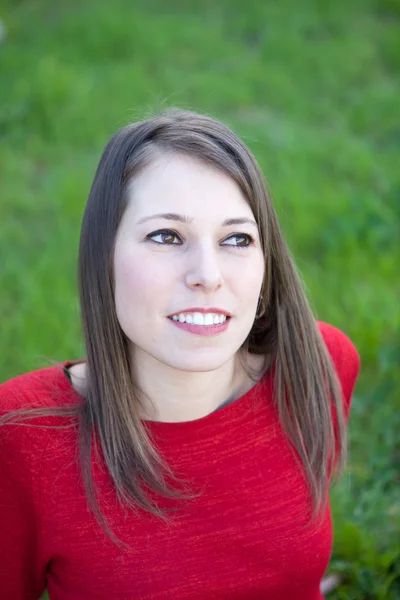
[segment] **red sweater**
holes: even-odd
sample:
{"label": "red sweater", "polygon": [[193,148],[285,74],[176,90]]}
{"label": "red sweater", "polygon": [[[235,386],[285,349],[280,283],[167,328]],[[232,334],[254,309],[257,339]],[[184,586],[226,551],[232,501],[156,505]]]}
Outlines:
{"label": "red sweater", "polygon": [[[105,471],[95,465],[95,481],[99,484],[105,501],[101,506],[118,535],[133,547],[131,552],[122,551],[107,538],[88,509],[75,450],[76,428],[56,429],[11,425],[0,428],[0,596],[2,600],[36,600],[47,587],[51,600],[259,600],[321,600],[320,583],[330,559],[332,547],[331,513],[328,505],[322,524],[303,529],[310,507],[305,484],[279,423],[272,401],[270,377],[266,378],[236,401],[200,419],[178,423],[146,422],[147,429],[158,436],[156,446],[178,475],[189,479],[191,489],[204,490],[200,496],[184,505],[178,519],[169,526],[147,513],[125,515],[118,505]],[[0,386],[0,411],[30,405],[52,405],[81,400],[72,388],[61,365],[18,376]],[[359,367],[359,356],[351,341],[333,326],[319,324],[339,375],[347,414]],[[62,422],[61,417],[45,417],[36,423]]]}

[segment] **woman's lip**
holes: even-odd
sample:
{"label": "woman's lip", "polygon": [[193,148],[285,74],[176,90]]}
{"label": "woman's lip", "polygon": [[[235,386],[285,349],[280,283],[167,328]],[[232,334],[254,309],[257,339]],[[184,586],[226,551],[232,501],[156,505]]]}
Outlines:
{"label": "woman's lip", "polygon": [[230,322],[230,318],[228,318],[221,324],[212,325],[206,326],[191,324],[184,322],[182,323],[173,319],[170,317],[168,317],[172,324],[181,329],[190,333],[201,336],[214,336],[222,333],[226,331],[228,327]]}
{"label": "woman's lip", "polygon": [[226,315],[224,316],[230,317],[232,316],[230,312],[222,309],[213,307],[207,308],[201,308],[197,307],[193,308],[187,308],[176,312],[168,316],[170,317],[174,316],[178,316],[180,314],[194,313],[196,312],[204,314],[208,313],[221,314]]}

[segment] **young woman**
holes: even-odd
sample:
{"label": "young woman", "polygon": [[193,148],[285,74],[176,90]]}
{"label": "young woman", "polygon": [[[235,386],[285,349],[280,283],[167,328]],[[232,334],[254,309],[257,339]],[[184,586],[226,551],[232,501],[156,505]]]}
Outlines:
{"label": "young woman", "polygon": [[246,146],[224,125],[208,117],[180,110],[170,110],[116,132],[105,148],[93,182],[83,220],[79,258],[80,301],[86,348],[85,361],[69,361],[12,379],[0,387],[1,424],[0,447],[0,575],[2,600],[36,600],[47,587],[51,600],[195,600],[322,599],[320,585],[330,559],[333,538],[328,490],[345,464],[346,426],[352,394],[359,368],[359,356],[351,341],[337,328],[314,320],[282,234],[259,167]]}

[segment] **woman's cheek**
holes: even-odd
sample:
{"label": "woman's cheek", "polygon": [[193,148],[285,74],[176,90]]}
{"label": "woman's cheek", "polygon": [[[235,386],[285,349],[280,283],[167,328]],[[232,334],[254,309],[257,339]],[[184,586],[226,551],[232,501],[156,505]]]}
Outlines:
{"label": "woman's cheek", "polygon": [[169,272],[165,265],[155,264],[150,260],[148,256],[142,256],[137,252],[116,255],[117,261],[115,267],[116,293],[116,297],[124,311],[130,311],[133,309],[141,311],[148,308],[156,302],[162,301],[166,299],[168,283],[170,280]]}

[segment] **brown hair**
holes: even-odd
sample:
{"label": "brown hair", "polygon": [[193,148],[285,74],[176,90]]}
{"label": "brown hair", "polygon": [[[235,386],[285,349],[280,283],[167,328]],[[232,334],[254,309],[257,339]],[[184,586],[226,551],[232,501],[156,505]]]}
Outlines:
{"label": "brown hair", "polygon": [[[118,323],[114,302],[113,253],[117,230],[128,201],[127,186],[159,153],[177,153],[195,158],[216,167],[233,178],[245,195],[258,224],[265,260],[265,276],[260,301],[264,313],[256,319],[242,348],[248,352],[270,357],[274,375],[274,397],[281,423],[308,483],[313,506],[312,519],[326,507],[329,478],[342,472],[346,459],[347,443],[340,385],[330,357],[306,298],[283,236],[259,166],[247,147],[227,126],[207,116],[178,109],[170,109],[119,130],[106,145],[94,177],[82,223],[79,256],[79,276],[81,311],[86,350],[86,376],[84,400],[80,406],[30,409],[7,415],[3,422],[31,416],[60,415],[77,417],[81,469],[87,497],[97,519],[116,544],[121,543],[108,526],[97,499],[92,470],[92,443],[97,437],[120,503],[134,510],[139,507],[167,521],[170,510],[164,511],[150,501],[141,483],[167,498],[188,499],[196,496],[159,456],[142,422],[140,401],[132,375],[126,339]],[[165,474],[184,486],[180,489],[167,486]]]}

